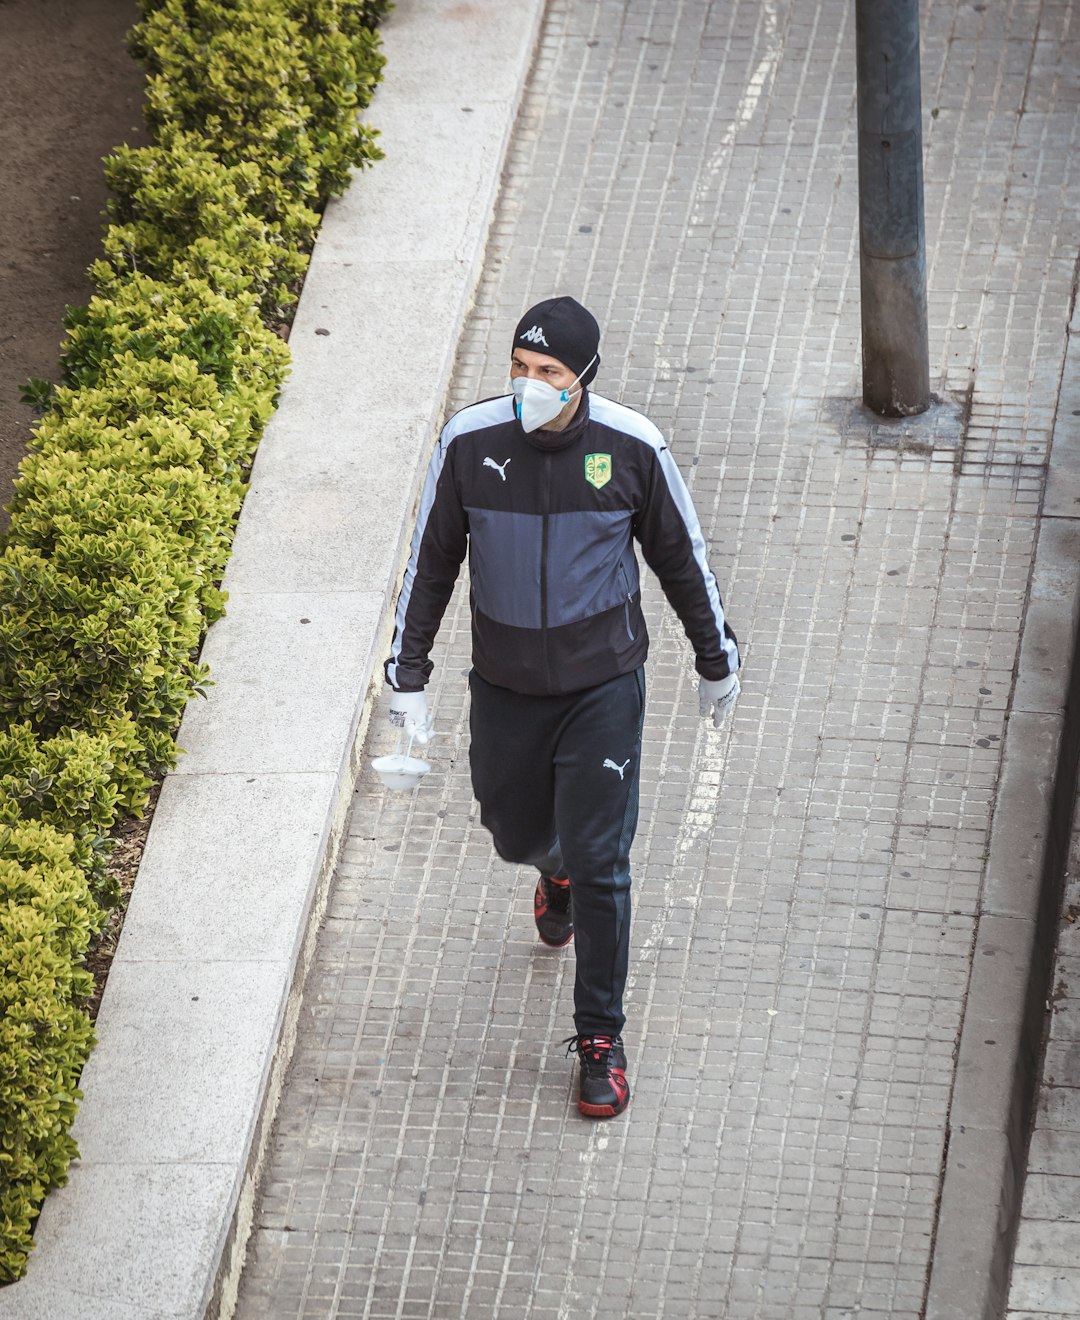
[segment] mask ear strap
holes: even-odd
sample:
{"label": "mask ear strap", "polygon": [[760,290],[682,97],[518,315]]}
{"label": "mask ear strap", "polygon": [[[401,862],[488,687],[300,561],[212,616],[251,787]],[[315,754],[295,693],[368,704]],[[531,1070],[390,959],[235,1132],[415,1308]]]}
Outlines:
{"label": "mask ear strap", "polygon": [[583,375],[587,372],[598,359],[598,354],[594,353],[593,357],[589,361],[586,366],[575,378],[571,385],[564,392],[568,401],[574,386],[579,384]]}

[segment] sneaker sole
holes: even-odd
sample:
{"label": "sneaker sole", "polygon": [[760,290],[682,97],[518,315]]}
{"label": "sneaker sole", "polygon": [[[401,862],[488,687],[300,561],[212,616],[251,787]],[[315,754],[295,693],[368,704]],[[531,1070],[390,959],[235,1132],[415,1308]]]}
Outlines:
{"label": "sneaker sole", "polygon": [[572,930],[563,941],[553,941],[547,938],[538,930],[537,932],[539,940],[547,947],[554,948],[563,948],[570,944],[574,938],[574,934]]}
{"label": "sneaker sole", "polygon": [[624,1112],[629,1104],[630,1098],[629,1095],[621,1105],[590,1105],[579,1101],[578,1106],[581,1113],[587,1117],[597,1119],[612,1118]]}

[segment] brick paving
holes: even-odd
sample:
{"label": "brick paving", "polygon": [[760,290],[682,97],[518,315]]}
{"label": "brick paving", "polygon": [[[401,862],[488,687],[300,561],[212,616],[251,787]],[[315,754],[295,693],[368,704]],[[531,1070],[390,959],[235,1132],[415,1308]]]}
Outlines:
{"label": "brick paving", "polygon": [[[579,1118],[560,1040],[571,1032],[572,957],[538,946],[531,918],[532,876],[495,859],[470,797],[466,737],[467,597],[461,584],[436,649],[434,770],[415,797],[391,795],[362,778],[304,1006],[237,1309],[238,1317],[699,1318],[778,1320],[919,1315],[926,1287],[957,1039],[1078,258],[1080,9],[1065,0],[923,4],[932,377],[942,402],[923,420],[878,424],[860,413],[853,8],[847,1],[552,0],[513,144],[484,279],[462,339],[451,407],[505,389],[509,334],[522,308],[553,292],[572,292],[596,311],[604,331],[599,389],[647,412],[666,433],[693,492],[745,661],[744,694],[728,731],[699,720],[690,654],[654,583],[645,588],[652,645],[626,1038],[635,1097],[626,1117],[602,1125]],[[367,755],[389,746],[376,720]]]}

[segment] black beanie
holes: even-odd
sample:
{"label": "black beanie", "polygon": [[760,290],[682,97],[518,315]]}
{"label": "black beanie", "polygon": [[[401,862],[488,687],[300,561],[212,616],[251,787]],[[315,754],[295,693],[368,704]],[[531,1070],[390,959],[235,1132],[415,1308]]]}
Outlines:
{"label": "black beanie", "polygon": [[546,354],[557,359],[579,376],[583,385],[589,385],[595,376],[600,362],[598,351],[600,331],[595,317],[572,297],[562,296],[542,301],[527,311],[518,324],[514,336],[514,349],[522,348]]}

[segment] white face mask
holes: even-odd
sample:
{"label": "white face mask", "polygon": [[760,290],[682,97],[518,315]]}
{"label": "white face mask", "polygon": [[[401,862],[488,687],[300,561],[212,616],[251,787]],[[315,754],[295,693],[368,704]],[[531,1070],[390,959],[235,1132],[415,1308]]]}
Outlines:
{"label": "white face mask", "polygon": [[596,360],[595,356],[569,387],[559,390],[545,382],[520,376],[512,380],[512,389],[515,400],[515,412],[524,430],[528,433],[544,427],[547,423],[555,419],[577,391],[573,389]]}

